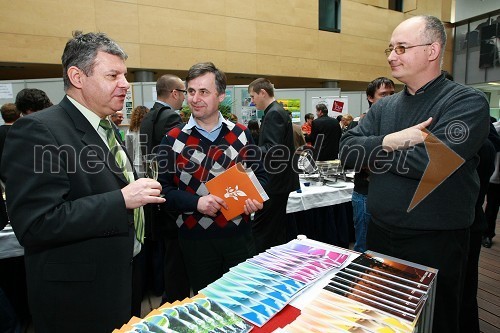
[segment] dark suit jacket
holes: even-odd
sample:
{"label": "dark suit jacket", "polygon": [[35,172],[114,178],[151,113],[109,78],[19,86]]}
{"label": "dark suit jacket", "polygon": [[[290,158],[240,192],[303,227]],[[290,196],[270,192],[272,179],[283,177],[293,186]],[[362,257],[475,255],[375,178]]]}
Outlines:
{"label": "dark suit jacket", "polygon": [[[264,112],[259,139],[259,146],[263,154],[264,164],[268,177],[268,182],[264,188],[268,194],[280,194],[289,193],[300,188],[298,175],[292,167],[292,158],[295,152],[292,123],[291,119],[287,111],[278,103],[275,101],[268,106]],[[278,150],[285,152],[288,157],[288,161],[283,162],[283,159],[277,160],[276,155],[280,153]]]}
{"label": "dark suit jacket", "polygon": [[[317,156],[317,160],[322,161],[333,160],[338,158],[339,148],[339,144],[342,133],[339,123],[336,119],[328,116],[322,116],[312,121],[312,126],[310,138],[311,138],[311,143],[315,148]],[[323,134],[323,140],[320,146],[315,144],[318,139],[318,135]],[[317,153],[319,148],[319,154]]]}
{"label": "dark suit jacket", "polygon": [[1,173],[6,179],[6,187],[9,214],[15,234],[24,247],[29,300],[37,333],[78,332],[108,332],[128,321],[131,315],[132,269],[134,239],[133,210],[126,209],[121,189],[128,184],[123,175],[112,172],[118,170],[114,157],[96,131],[76,107],[65,97],[60,104],[20,119],[13,125],[8,135],[9,144],[5,146]]}
{"label": "dark suit jacket", "polygon": [[146,145],[148,154],[150,153],[154,147],[159,146],[163,138],[170,129],[182,123],[181,117],[173,110],[169,107],[157,102],[153,106],[145,116],[141,124],[140,133],[148,136]]}
{"label": "dark suit jacket", "polygon": [[[147,136],[146,141],[147,153],[156,152],[157,148],[153,151],[154,147],[159,147],[162,140],[171,128],[182,124],[182,119],[176,112],[169,107],[157,102],[153,106],[145,116],[141,124],[140,133]],[[163,204],[159,209],[157,205],[148,205],[145,207],[146,229],[146,237],[150,237],[154,240],[158,240],[165,237],[172,239],[177,238],[178,228],[175,223],[178,213],[165,210]]]}

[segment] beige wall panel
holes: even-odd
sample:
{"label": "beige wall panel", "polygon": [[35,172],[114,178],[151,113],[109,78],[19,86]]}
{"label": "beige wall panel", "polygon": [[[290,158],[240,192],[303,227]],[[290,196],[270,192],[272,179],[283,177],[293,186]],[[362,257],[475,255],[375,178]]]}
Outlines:
{"label": "beige wall panel", "polygon": [[257,72],[256,67],[257,69],[257,56],[254,54],[243,53],[233,52],[226,52],[226,66],[222,69],[226,72],[238,73],[247,74],[256,74]]}
{"label": "beige wall panel", "polygon": [[340,60],[341,63],[357,63],[363,65],[367,65],[384,66],[387,62],[387,58],[385,55],[384,50],[387,48],[388,42],[357,37],[352,39],[344,36],[342,39],[342,46]]}
{"label": "beige wall panel", "polygon": [[[139,43],[139,26],[137,5],[128,3],[121,3],[114,1],[105,0],[96,2],[96,22],[97,30],[108,34],[113,39],[122,42],[130,42]],[[113,12],[113,15],[108,14]]]}
{"label": "beige wall panel", "polygon": [[38,63],[57,64],[61,63],[61,57],[66,43],[69,38],[22,35],[0,33],[0,45],[2,45],[2,50],[0,53],[0,62]]}
{"label": "beige wall panel", "polygon": [[124,50],[127,53],[128,57],[126,64],[128,68],[140,68],[141,66],[141,51],[140,53],[141,48],[139,44],[133,43],[125,43],[119,42],[119,44]]}
{"label": "beige wall panel", "polygon": [[224,15],[225,13],[225,1],[219,0],[137,0],[137,4],[147,6],[161,8],[172,9],[189,12],[205,13],[209,14]]}
{"label": "beige wall panel", "polygon": [[415,10],[408,12],[408,14],[415,15],[432,15],[437,17],[441,17],[442,11],[442,2],[440,1],[417,1]]}
{"label": "beige wall panel", "polygon": [[377,7],[382,8],[388,8],[388,5],[389,1],[387,0],[351,0],[349,1],[345,1],[342,3],[353,2],[368,5]]}
{"label": "beige wall panel", "polygon": [[225,67],[226,52],[214,50],[206,50],[182,48],[168,46],[148,45],[142,45],[140,50],[141,60],[141,67],[150,69],[151,68],[165,69],[182,70],[188,70],[194,63],[210,61],[213,62],[216,66]]}
{"label": "beige wall panel", "polygon": [[319,61],[318,64],[318,77],[321,78],[332,79],[336,79],[340,77],[340,63],[336,61]]}
{"label": "beige wall panel", "polygon": [[225,49],[229,51],[243,52],[255,54],[256,52],[256,41],[257,37],[256,28],[256,23],[253,21],[237,18],[226,18],[226,42]]}
{"label": "beige wall panel", "polygon": [[346,63],[342,63],[340,68],[341,72],[339,77],[341,80],[364,81],[368,82],[380,76],[387,76],[390,78],[392,78],[388,65],[384,67],[368,65],[350,64]]}
{"label": "beige wall panel", "polygon": [[343,1],[342,14],[343,16],[341,26],[341,30],[342,34],[373,38],[376,39],[388,39],[397,23],[392,22],[400,22],[404,19],[404,15],[398,11],[387,10],[353,2],[346,1],[345,4]]}
{"label": "beige wall panel", "polygon": [[316,53],[318,37],[318,32],[315,30],[293,27],[271,23],[258,22],[256,27],[257,45],[256,49],[258,54],[284,55],[302,58],[316,58]]}
{"label": "beige wall panel", "polygon": [[417,6],[417,0],[405,0],[403,3],[403,11],[406,12],[410,12],[416,10]]}
{"label": "beige wall panel", "polygon": [[442,4],[441,9],[441,14],[440,16],[442,21],[447,22],[451,22],[452,17],[452,13],[450,9],[452,8],[452,3],[456,0],[442,0],[441,2]]}
{"label": "beige wall panel", "polygon": [[313,61],[304,59],[289,57],[269,55],[257,55],[257,73],[264,73],[265,75],[282,76],[307,77],[317,77],[318,73],[318,61]]}
{"label": "beige wall panel", "polygon": [[231,17],[243,18],[251,20],[255,20],[258,19],[256,12],[256,0],[248,1],[243,1],[225,0],[225,11],[226,9],[225,15]]}
{"label": "beige wall panel", "polygon": [[139,6],[139,18],[140,44],[165,45],[209,49],[224,49],[226,45],[225,39],[226,33],[226,19],[220,16],[167,9]]}
{"label": "beige wall panel", "polygon": [[330,61],[339,62],[340,58],[342,45],[342,41],[341,34],[331,32],[323,31],[318,31],[318,38],[316,58],[319,60],[328,62]]}
{"label": "beige wall panel", "polygon": [[7,32],[26,35],[66,37],[70,39],[72,30],[95,31],[96,27],[94,16],[94,2],[86,0],[45,1],[33,0],[0,0],[0,32]]}
{"label": "beige wall panel", "polygon": [[138,2],[138,0],[113,0],[111,1],[117,2],[121,2],[133,4],[137,4]]}
{"label": "beige wall panel", "polygon": [[286,25],[290,26],[303,27],[313,29],[317,29],[318,25],[318,1],[304,0],[255,0],[256,6],[256,20]]}

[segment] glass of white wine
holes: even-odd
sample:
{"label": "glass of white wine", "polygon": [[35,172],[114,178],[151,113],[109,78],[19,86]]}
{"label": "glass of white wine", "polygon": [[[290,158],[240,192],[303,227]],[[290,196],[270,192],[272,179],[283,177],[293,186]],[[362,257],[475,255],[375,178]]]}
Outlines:
{"label": "glass of white wine", "polygon": [[[158,154],[147,154],[142,156],[143,165],[144,169],[144,173],[146,177],[152,179],[157,180],[158,178]],[[163,193],[162,195],[161,193],[160,197],[164,197]]]}

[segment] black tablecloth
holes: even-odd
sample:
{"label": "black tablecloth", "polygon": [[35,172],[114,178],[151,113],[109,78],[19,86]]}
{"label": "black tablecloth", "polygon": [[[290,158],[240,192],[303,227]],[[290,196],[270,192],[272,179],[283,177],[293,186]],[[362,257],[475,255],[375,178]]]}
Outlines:
{"label": "black tablecloth", "polygon": [[288,221],[287,230],[288,241],[297,237],[298,234],[306,235],[308,238],[349,249],[349,242],[354,240],[352,205],[351,201],[344,203],[331,206],[316,208],[298,212],[287,214]]}

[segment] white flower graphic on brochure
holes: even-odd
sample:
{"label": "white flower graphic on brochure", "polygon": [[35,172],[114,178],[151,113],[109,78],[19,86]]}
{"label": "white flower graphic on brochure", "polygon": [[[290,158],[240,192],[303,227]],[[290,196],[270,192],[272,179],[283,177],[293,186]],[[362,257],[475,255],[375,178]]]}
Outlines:
{"label": "white flower graphic on brochure", "polygon": [[231,197],[235,200],[239,200],[238,197],[245,197],[247,196],[246,193],[241,190],[240,191],[237,184],[234,189],[231,187],[230,186],[226,188],[226,192],[224,195],[225,198],[229,198]]}

